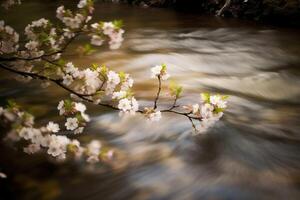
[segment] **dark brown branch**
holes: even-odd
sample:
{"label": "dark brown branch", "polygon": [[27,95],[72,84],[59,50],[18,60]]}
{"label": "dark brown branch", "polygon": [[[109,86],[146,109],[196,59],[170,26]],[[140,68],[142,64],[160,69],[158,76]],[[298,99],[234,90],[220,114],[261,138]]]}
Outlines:
{"label": "dark brown branch", "polygon": [[197,129],[194,123],[192,118],[188,117],[188,118],[191,123],[194,130],[195,131],[197,131]]}
{"label": "dark brown branch", "polygon": [[180,107],[176,105],[178,98],[177,96],[176,96],[172,105],[169,109],[170,110],[172,110],[177,107]]}
{"label": "dark brown branch", "polygon": [[217,10],[217,14],[215,15],[220,16],[221,16],[226,9],[230,6],[231,2],[231,0],[226,0],[226,1],[222,8],[218,11]]}
{"label": "dark brown branch", "polygon": [[44,61],[56,66],[61,67],[63,67],[54,61],[52,61],[44,57],[40,58],[43,60],[44,60]]}
{"label": "dark brown branch", "polygon": [[[13,68],[8,67],[1,63],[0,64],[0,68],[4,69],[11,72],[21,75],[25,77],[30,77],[35,79],[44,80],[50,81],[61,87],[72,94],[76,95],[77,96],[86,101],[93,103],[93,101],[87,97],[95,95],[93,94],[81,94],[63,85],[62,80],[58,79],[54,79],[37,74],[29,72],[25,72],[13,69]],[[99,103],[96,105],[99,105],[110,108],[115,110],[119,110],[119,109],[111,105],[103,103]]]}
{"label": "dark brown branch", "polygon": [[157,75],[159,83],[158,88],[157,94],[155,99],[153,109],[156,109],[157,107],[157,102],[159,98],[161,90],[161,79],[160,74],[158,77]]}
{"label": "dark brown branch", "polygon": [[96,95],[94,94],[81,94],[69,88],[64,85],[63,84],[61,79],[55,79],[51,78],[38,74],[30,72],[26,72],[17,70],[7,66],[1,63],[0,64],[0,68],[4,69],[11,72],[18,74],[25,77],[30,77],[36,79],[49,81],[53,82],[61,87],[66,90],[78,96],[82,97],[86,97]]}

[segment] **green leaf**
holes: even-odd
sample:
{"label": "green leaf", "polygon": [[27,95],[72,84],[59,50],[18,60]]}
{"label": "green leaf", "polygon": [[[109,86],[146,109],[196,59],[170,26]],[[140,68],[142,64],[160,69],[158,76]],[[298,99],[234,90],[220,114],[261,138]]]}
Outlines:
{"label": "green leaf", "polygon": [[123,21],[121,20],[115,20],[112,22],[117,29],[119,29],[123,27]]}
{"label": "green leaf", "polygon": [[43,32],[39,34],[39,40],[43,43],[49,41],[49,37],[50,38],[48,34],[44,32]]}
{"label": "green leaf", "polygon": [[72,17],[72,11],[70,9],[66,9],[64,15],[64,16],[68,17]]}
{"label": "green leaf", "polygon": [[105,95],[105,91],[97,91],[94,96],[99,96],[97,97],[101,96],[100,97]]}
{"label": "green leaf", "polygon": [[224,108],[220,108],[216,107],[214,110],[214,113],[219,113],[224,111]]}
{"label": "green leaf", "polygon": [[93,48],[92,47],[90,44],[85,44],[83,48],[83,54],[88,55],[93,54],[91,53],[95,52],[95,49]]}
{"label": "green leaf", "polygon": [[6,102],[8,102],[8,106],[7,107],[12,109],[15,108],[19,108],[19,106],[14,100],[10,99]]}
{"label": "green leaf", "polygon": [[169,87],[171,95],[176,97],[176,98],[180,97],[181,94],[183,90],[182,86],[179,86],[176,82],[172,81],[171,80]]}
{"label": "green leaf", "polygon": [[121,71],[120,70],[119,75],[121,82],[125,81],[126,77],[125,73]]}
{"label": "green leaf", "polygon": [[163,72],[167,70],[167,65],[165,64],[160,65],[162,66],[162,70]]}
{"label": "green leaf", "polygon": [[56,62],[58,62],[58,65],[65,65],[66,63],[66,61],[62,59],[60,59]]}
{"label": "green leaf", "polygon": [[100,65],[96,64],[93,63],[91,67],[92,70],[95,71],[96,71],[99,66]]}
{"label": "green leaf", "polygon": [[77,113],[75,117],[76,117],[79,123],[82,122],[84,122],[85,121],[82,116],[81,113]]}
{"label": "green leaf", "polygon": [[94,0],[88,0],[87,3],[88,7],[90,7],[94,5]]}
{"label": "green leaf", "polygon": [[222,100],[226,100],[230,97],[227,95],[223,95],[222,98]]}
{"label": "green leaf", "polygon": [[99,27],[103,28],[104,24],[104,22],[103,21],[99,21]]}
{"label": "green leaf", "polygon": [[68,100],[64,100],[64,104],[65,110],[69,112],[70,111],[73,109],[73,105],[72,101],[67,99]]}
{"label": "green leaf", "polygon": [[210,103],[210,93],[202,93],[200,94],[202,99],[207,103]]}
{"label": "green leaf", "polygon": [[176,96],[177,98],[180,97],[181,94],[183,90],[182,86],[178,86],[176,89]]}
{"label": "green leaf", "polygon": [[108,71],[108,68],[104,65],[101,66],[101,72],[100,70],[101,74],[106,75]]}
{"label": "green leaf", "polygon": [[134,96],[134,94],[129,88],[126,92],[126,94],[125,98],[129,98]]}

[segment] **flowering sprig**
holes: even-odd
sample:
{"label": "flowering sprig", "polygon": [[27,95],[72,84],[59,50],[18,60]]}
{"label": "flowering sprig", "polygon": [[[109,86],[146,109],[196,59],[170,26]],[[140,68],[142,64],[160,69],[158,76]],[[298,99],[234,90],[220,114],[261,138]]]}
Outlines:
{"label": "flowering sprig", "polygon": [[220,95],[212,95],[208,93],[201,93],[200,96],[201,96],[200,101],[199,103],[191,105],[186,106],[182,107],[190,113],[188,116],[191,117],[191,121],[195,120],[199,122],[198,128],[194,125],[193,125],[195,129],[197,129],[197,132],[202,132],[206,131],[206,129],[210,127],[223,116],[223,112],[224,112],[227,106],[227,101],[225,100],[229,97],[228,96]]}
{"label": "flowering sprig", "polygon": [[[150,69],[152,73],[151,77],[154,78],[156,77],[158,81],[158,89],[153,108],[144,108],[143,112],[146,117],[151,121],[159,121],[161,118],[161,113],[165,112],[169,112],[177,114],[182,115],[188,118],[192,125],[194,129],[195,134],[204,132],[223,116],[223,112],[226,108],[227,104],[226,100],[229,96],[216,95],[212,95],[208,93],[201,93],[199,103],[192,105],[185,105],[181,106],[177,105],[177,101],[180,97],[183,90],[183,88],[174,82],[171,82],[169,87],[170,95],[175,99],[172,105],[169,109],[161,110],[157,110],[157,103],[159,99],[162,88],[162,81],[167,80],[170,76],[167,72],[167,66],[164,64],[158,65]],[[179,111],[178,112],[178,108],[183,110],[186,112]],[[198,124],[193,123],[196,121]]]}
{"label": "flowering sprig", "polygon": [[112,22],[102,22],[91,24],[91,31],[92,33],[90,34],[91,38],[91,44],[95,45],[96,46],[100,46],[104,43],[105,39],[109,40],[109,43],[110,49],[118,49],[123,41],[123,37],[124,31],[125,30],[121,29],[122,25],[122,21],[118,20],[116,20]]}
{"label": "flowering sprig", "polygon": [[167,68],[166,64],[161,64],[163,65],[156,65],[155,67],[151,68],[151,73],[152,71],[151,77],[154,78],[159,78],[163,80],[167,80],[170,76],[167,72]]}
{"label": "flowering sprig", "polygon": [[[55,123],[51,121],[45,126],[38,128],[34,127],[34,120],[33,116],[25,111],[22,111],[18,105],[14,101],[9,101],[8,106],[5,108],[0,107],[0,115],[1,121],[5,123],[2,125],[10,125],[10,130],[6,137],[6,139],[16,142],[22,140],[26,141],[27,146],[23,148],[24,153],[32,154],[40,152],[44,150],[48,154],[58,160],[65,160],[67,155],[67,154],[71,154],[77,159],[85,158],[87,162],[93,163],[97,162],[101,160],[107,160],[112,159],[113,151],[105,148],[101,148],[101,143],[97,140],[93,140],[85,146],[87,147],[82,146],[78,140],[69,138],[65,135],[58,135],[60,129],[59,124]],[[74,109],[82,113],[86,110],[84,105],[80,103],[66,101],[65,105],[69,103],[72,105],[75,104]],[[65,106],[65,113],[69,112],[76,113],[76,111],[74,110],[71,111],[71,105],[70,110],[67,109],[68,105]],[[67,118],[66,128],[74,126],[67,124],[69,120],[74,118]],[[99,144],[97,148],[95,148],[95,144]]]}

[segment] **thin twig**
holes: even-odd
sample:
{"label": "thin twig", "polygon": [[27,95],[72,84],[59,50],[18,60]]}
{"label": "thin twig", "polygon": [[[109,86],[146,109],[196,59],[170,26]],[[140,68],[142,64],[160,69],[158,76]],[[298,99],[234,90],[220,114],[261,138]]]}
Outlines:
{"label": "thin twig", "polygon": [[177,96],[176,96],[172,105],[169,109],[169,110],[173,110],[175,108],[180,106],[176,105],[178,98]]}
{"label": "thin twig", "polygon": [[71,42],[79,36],[81,32],[76,32],[74,36],[68,40],[65,44],[60,50],[47,54],[42,55],[37,57],[25,58],[20,57],[16,56],[17,57],[4,58],[0,58],[0,61],[6,61],[6,62],[19,60],[30,61],[41,59],[46,59],[44,58],[49,57],[55,55],[59,53],[63,53],[66,49],[71,43]]}
{"label": "thin twig", "polygon": [[157,94],[154,102],[154,106],[153,109],[155,110],[157,107],[157,102],[159,98],[161,90],[161,79],[160,75],[156,76],[158,77],[158,80],[159,82]]}
{"label": "thin twig", "polygon": [[188,118],[191,123],[194,130],[195,131],[197,132],[197,129],[194,123],[192,118],[188,117]]}

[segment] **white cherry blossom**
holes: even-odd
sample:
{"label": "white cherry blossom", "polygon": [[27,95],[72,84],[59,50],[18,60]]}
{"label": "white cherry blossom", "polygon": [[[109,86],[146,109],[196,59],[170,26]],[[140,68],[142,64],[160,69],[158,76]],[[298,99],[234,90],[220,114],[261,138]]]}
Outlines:
{"label": "white cherry blossom", "polygon": [[75,109],[80,112],[83,113],[86,111],[86,106],[82,103],[75,103]]}
{"label": "white cherry blossom", "polygon": [[7,178],[7,175],[5,173],[1,172],[0,173],[0,178]]}
{"label": "white cherry blossom", "polygon": [[74,134],[80,134],[84,131],[84,127],[78,127],[74,132]]}
{"label": "white cherry blossom", "polygon": [[210,96],[210,100],[211,104],[212,104],[218,107],[219,108],[226,108],[226,101],[223,100],[221,95],[212,95],[214,96]]}
{"label": "white cherry blossom", "polygon": [[102,39],[103,38],[97,35],[93,35],[91,38],[91,44],[97,46],[101,46],[103,44],[104,40]]}
{"label": "white cherry blossom", "polygon": [[87,4],[87,0],[80,0],[80,1],[77,6],[78,8],[82,8],[86,6]]}
{"label": "white cherry blossom", "polygon": [[114,24],[111,22],[104,22],[102,27],[103,31],[104,34],[107,35],[111,35],[113,32],[115,28]]}
{"label": "white cherry blossom", "polygon": [[149,115],[149,120],[155,122],[159,121],[161,118],[161,112],[159,111],[155,111],[157,112],[154,112],[150,114]]}
{"label": "white cherry blossom", "polygon": [[151,78],[155,78],[161,74],[162,66],[160,65],[156,65],[155,67],[151,68],[151,74],[152,72],[151,77]]}
{"label": "white cherry blossom", "polygon": [[63,79],[63,84],[67,86],[71,85],[73,81],[74,81],[72,76],[68,74],[64,76]]}
{"label": "white cherry blossom", "polygon": [[24,140],[28,140],[31,139],[34,133],[32,128],[23,127],[19,132],[19,135],[20,137],[26,139]]}
{"label": "white cherry blossom", "polygon": [[95,163],[99,162],[99,156],[97,155],[91,155],[90,157],[89,155],[86,161],[91,164],[95,164]]}
{"label": "white cherry blossom", "polygon": [[54,123],[55,122],[50,121],[47,126],[48,127],[46,127],[49,132],[51,132],[55,133],[59,132],[60,129],[58,124]]}
{"label": "white cherry blossom", "polygon": [[25,47],[29,50],[33,51],[36,50],[39,44],[37,41],[31,41],[33,40],[29,41],[29,42],[25,44]]}
{"label": "white cherry blossom", "polygon": [[78,119],[76,118],[67,118],[67,123],[66,121],[65,125],[67,129],[68,130],[75,130],[78,126]]}
{"label": "white cherry blossom", "polygon": [[117,92],[114,92],[112,96],[112,99],[121,99],[126,97],[127,93],[126,91],[121,91]]}
{"label": "white cherry blossom", "polygon": [[213,114],[212,112],[214,109],[214,108],[211,104],[205,103],[207,104],[202,105],[200,109],[200,113],[202,118],[207,119],[211,118]]}
{"label": "white cherry blossom", "polygon": [[124,98],[120,100],[118,105],[118,109],[122,110],[124,112],[130,111],[131,109],[131,102],[126,98]]}
{"label": "white cherry blossom", "polygon": [[59,144],[55,142],[51,142],[47,151],[48,154],[53,156],[56,157],[63,153],[63,152],[60,145]]}
{"label": "white cherry blossom", "polygon": [[167,73],[163,73],[161,77],[163,79],[161,80],[166,80],[171,76]]}
{"label": "white cherry blossom", "polygon": [[87,122],[91,121],[90,120],[89,114],[88,116],[86,113],[81,113],[82,118]]}
{"label": "white cherry blossom", "polygon": [[136,112],[138,111],[139,107],[138,101],[133,97],[132,96],[131,102],[132,106],[131,111],[135,113]]}
{"label": "white cherry blossom", "polygon": [[115,85],[116,85],[120,83],[120,78],[118,74],[113,71],[109,71],[107,76],[108,78],[108,84]]}
{"label": "white cherry blossom", "polygon": [[192,113],[195,115],[197,115],[198,111],[199,113],[199,108],[200,108],[199,104],[194,104],[192,107]]}
{"label": "white cherry blossom", "polygon": [[41,149],[40,145],[38,144],[29,144],[28,146],[24,148],[24,152],[28,154],[33,154],[40,151]]}

